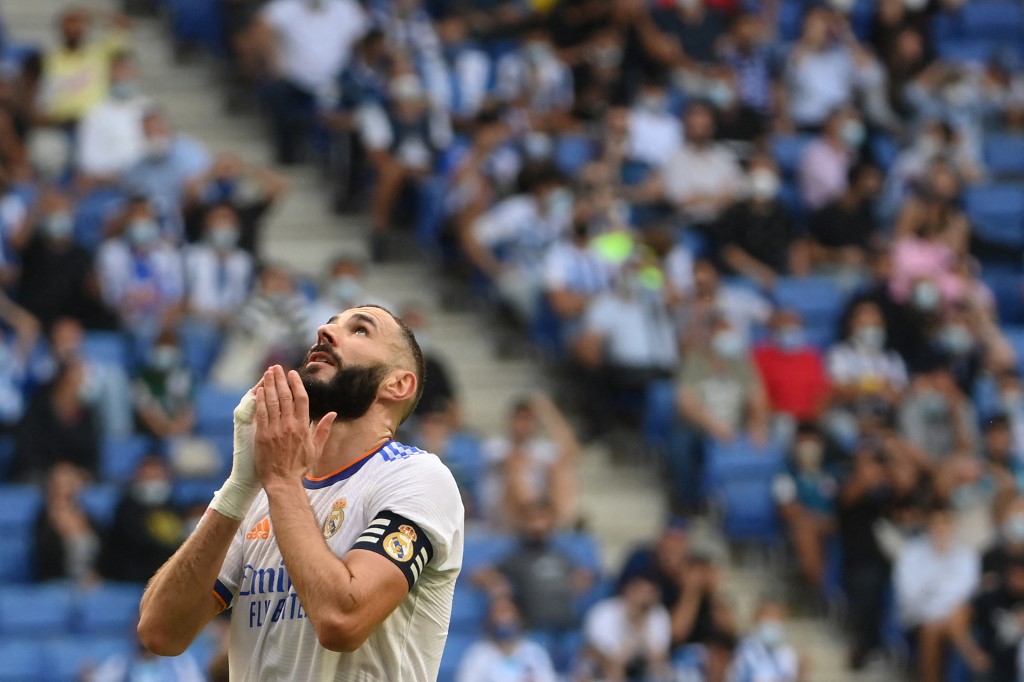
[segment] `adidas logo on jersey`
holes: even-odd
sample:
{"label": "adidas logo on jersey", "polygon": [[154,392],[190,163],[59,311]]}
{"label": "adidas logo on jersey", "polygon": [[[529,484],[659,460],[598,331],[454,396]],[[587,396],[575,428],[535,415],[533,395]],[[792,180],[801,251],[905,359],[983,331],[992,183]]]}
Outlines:
{"label": "adidas logo on jersey", "polygon": [[269,518],[265,517],[260,521],[246,534],[246,539],[251,540],[265,540],[269,539],[270,531],[271,530]]}

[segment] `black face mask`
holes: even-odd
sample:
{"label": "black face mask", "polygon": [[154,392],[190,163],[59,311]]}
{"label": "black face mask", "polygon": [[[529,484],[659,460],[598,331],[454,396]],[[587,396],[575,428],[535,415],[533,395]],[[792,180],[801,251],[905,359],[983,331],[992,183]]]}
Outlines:
{"label": "black face mask", "polygon": [[337,413],[337,422],[351,422],[365,415],[376,398],[379,387],[387,372],[387,367],[383,364],[356,366],[344,366],[340,358],[329,345],[317,345],[310,352],[324,352],[332,356],[337,370],[333,377],[325,380],[317,377],[305,362],[299,373],[309,399],[310,420],[318,421],[331,411]]}

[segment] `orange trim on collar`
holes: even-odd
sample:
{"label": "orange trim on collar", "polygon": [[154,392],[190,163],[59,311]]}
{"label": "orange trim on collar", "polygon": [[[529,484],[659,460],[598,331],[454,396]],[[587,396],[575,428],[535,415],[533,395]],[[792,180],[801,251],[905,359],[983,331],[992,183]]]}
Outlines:
{"label": "orange trim on collar", "polygon": [[389,439],[382,444],[375,446],[371,449],[360,456],[355,460],[335,471],[319,477],[314,477],[306,476],[305,480],[312,482],[320,482],[340,474],[380,451],[392,439]]}

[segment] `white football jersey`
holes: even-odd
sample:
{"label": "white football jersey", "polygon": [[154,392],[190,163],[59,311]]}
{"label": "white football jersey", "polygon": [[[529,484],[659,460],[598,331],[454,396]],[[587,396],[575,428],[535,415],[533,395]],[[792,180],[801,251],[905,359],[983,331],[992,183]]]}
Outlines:
{"label": "white football jersey", "polygon": [[321,646],[293,587],[270,522],[268,498],[263,490],[256,498],[228,552],[213,594],[231,607],[230,677],[233,682],[280,681],[386,682],[421,682],[435,680],[447,635],[455,583],[463,558],[464,510],[454,478],[438,457],[392,440],[343,469],[323,478],[302,481],[323,536],[334,556],[343,557],[354,545],[384,554],[402,569],[412,587],[403,601],[354,653],[336,653]]}

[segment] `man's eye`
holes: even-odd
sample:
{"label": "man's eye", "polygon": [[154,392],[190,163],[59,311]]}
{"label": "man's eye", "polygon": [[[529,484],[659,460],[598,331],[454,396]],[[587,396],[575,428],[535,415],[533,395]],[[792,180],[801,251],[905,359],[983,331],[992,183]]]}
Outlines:
{"label": "man's eye", "polygon": [[361,326],[357,328],[356,327],[355,333],[358,334],[368,335],[368,331],[366,327],[365,326]]}

